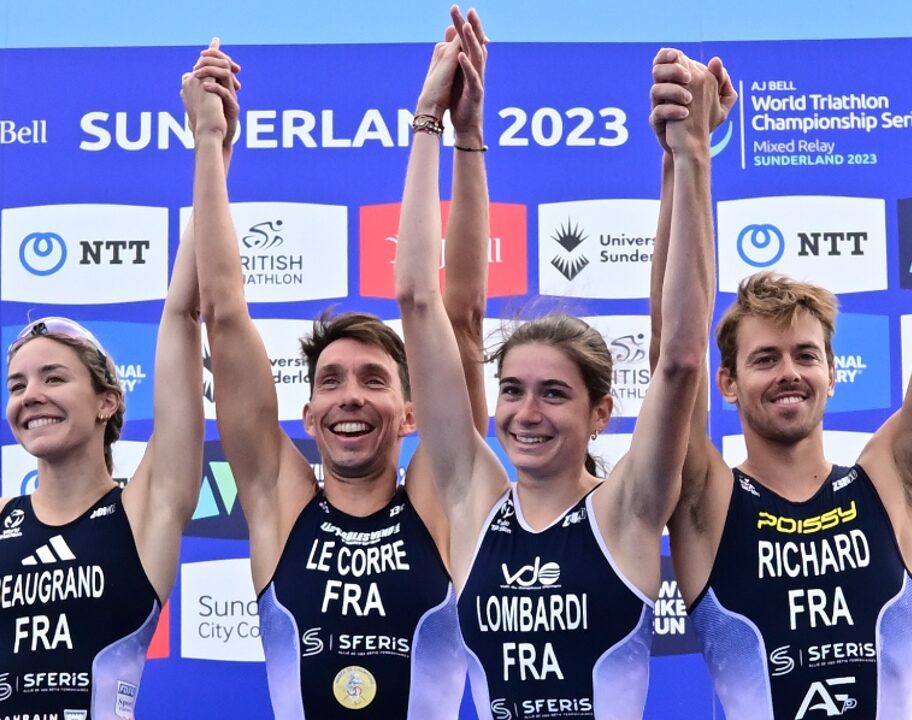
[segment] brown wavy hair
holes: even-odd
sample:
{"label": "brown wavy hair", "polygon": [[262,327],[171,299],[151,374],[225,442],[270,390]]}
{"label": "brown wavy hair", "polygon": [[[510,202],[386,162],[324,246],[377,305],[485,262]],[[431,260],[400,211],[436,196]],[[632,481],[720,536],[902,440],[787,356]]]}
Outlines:
{"label": "brown wavy hair", "polygon": [[736,377],[737,335],[740,320],[749,316],[765,319],[783,327],[791,327],[796,321],[800,312],[807,312],[821,323],[824,334],[825,350],[828,366],[832,368],[835,362],[832,344],[838,307],[836,297],[829,291],[819,286],[795,280],[785,275],[766,271],[749,276],[740,283],[735,302],[727,309],[716,328],[716,338],[721,357],[721,364],[732,377]]}

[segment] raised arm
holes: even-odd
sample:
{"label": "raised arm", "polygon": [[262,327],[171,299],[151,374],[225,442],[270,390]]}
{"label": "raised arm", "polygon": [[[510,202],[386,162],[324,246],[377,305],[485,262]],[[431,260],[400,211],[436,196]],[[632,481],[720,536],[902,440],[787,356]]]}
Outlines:
{"label": "raised arm", "polygon": [[175,580],[183,527],[191,518],[197,503],[200,489],[204,427],[202,400],[202,357],[198,316],[198,292],[192,228],[189,224],[181,238],[159,328],[155,355],[153,408],[154,433],[148,444],[142,461],[124,492],[124,505],[129,517],[141,562],[160,599],[166,600]]}
{"label": "raised arm", "polygon": [[[653,69],[654,84],[651,93],[652,110],[650,122],[663,149],[660,209],[651,272],[650,303],[651,328],[650,365],[652,372],[656,369],[661,348],[663,290],[671,230],[675,183],[675,157],[667,143],[666,132],[667,123],[686,118],[692,96],[686,85],[690,79],[689,61],[682,57],[677,50],[661,49],[655,59]],[[712,457],[721,463],[721,457],[709,439],[707,432],[707,413],[709,381],[705,364],[701,364],[696,397],[690,422],[688,447],[682,476],[684,494],[698,494],[704,485]],[[737,97],[728,74],[718,59],[714,58],[707,68],[716,78],[719,97],[712,102],[709,119],[711,132],[725,120]],[[706,259],[712,264],[713,259],[710,253]],[[711,265],[706,271],[714,272]]]}
{"label": "raised arm", "polygon": [[[483,436],[487,434],[488,418],[484,379],[483,333],[488,265],[489,222],[488,197],[483,145],[483,89],[486,49],[482,44],[476,53],[467,56],[474,72],[467,82],[462,68],[456,70],[449,105],[450,116],[455,132],[452,199],[448,216],[444,248],[446,278],[443,294],[443,302],[456,339],[476,430]],[[447,541],[448,528],[442,503],[425,448],[421,443],[409,466],[409,497],[442,549]],[[466,19],[462,17],[456,5],[451,8],[453,29],[447,31],[450,38],[455,33],[463,47],[467,46],[465,36]],[[478,14],[472,9],[467,17],[476,38],[485,38]]]}
{"label": "raised arm", "polygon": [[468,10],[468,23],[475,38],[482,41],[473,43],[465,36],[466,19],[462,17],[457,6],[452,6],[451,17],[462,47],[475,49],[467,55],[471,69],[471,78],[461,69],[456,73],[450,106],[450,117],[455,131],[455,146],[453,162],[452,199],[446,228],[445,256],[446,278],[443,297],[445,307],[456,337],[471,403],[475,427],[483,437],[487,432],[489,414],[486,401],[483,362],[483,322],[485,313],[490,233],[488,188],[485,167],[485,152],[483,124],[484,75],[487,55],[486,38],[477,11]]}
{"label": "raised arm", "polygon": [[[506,477],[501,467],[475,429],[458,348],[439,289],[437,265],[441,232],[439,202],[439,135],[419,131],[414,134],[401,211],[396,267],[397,298],[401,309],[414,403],[421,441],[429,457],[450,524],[452,571],[457,584],[464,578],[479,527],[494,501],[506,489]],[[477,74],[467,52],[462,52],[458,34],[448,30],[447,41],[437,44],[415,114],[418,123],[431,118],[441,118],[450,101],[455,73],[459,66],[470,83]],[[481,52],[481,44],[470,25],[464,29],[469,53]]]}
{"label": "raised arm", "polygon": [[661,307],[661,344],[646,399],[638,417],[629,453],[615,468],[619,480],[610,487],[615,498],[614,547],[625,547],[621,555],[633,556],[638,553],[639,533],[624,532],[625,527],[641,528],[657,540],[679,497],[681,471],[685,455],[698,378],[703,371],[714,292],[713,235],[710,199],[710,159],[709,138],[713,102],[718,96],[718,84],[712,72],[679,56],[687,75],[687,91],[692,97],[686,117],[666,123],[665,141],[673,156],[672,201]]}
{"label": "raised arm", "polygon": [[902,555],[907,567],[912,566],[912,380],[909,381],[901,408],[890,417],[867,444],[858,461],[868,474],[876,488],[893,526]]}
{"label": "raised arm", "polygon": [[182,95],[193,125],[196,150],[193,201],[202,315],[205,320],[212,360],[219,435],[237,484],[238,494],[250,532],[252,566],[255,586],[260,590],[269,580],[294,519],[316,490],[312,470],[279,426],[277,397],[266,349],[249,314],[244,294],[241,260],[229,207],[223,150],[230,138],[229,125],[238,116],[235,89],[230,80],[230,60],[211,52],[205,53],[192,74],[185,76]]}
{"label": "raised arm", "polygon": [[[200,488],[204,426],[202,399],[202,357],[199,320],[199,294],[192,222],[185,228],[180,241],[159,327],[154,368],[154,432],[136,472],[124,492],[124,504],[130,519],[142,563],[160,598],[166,599],[174,582],[183,527],[191,518],[197,504]],[[239,69],[226,59],[230,78]],[[220,162],[227,166],[230,143]],[[215,43],[208,52],[219,54]]]}

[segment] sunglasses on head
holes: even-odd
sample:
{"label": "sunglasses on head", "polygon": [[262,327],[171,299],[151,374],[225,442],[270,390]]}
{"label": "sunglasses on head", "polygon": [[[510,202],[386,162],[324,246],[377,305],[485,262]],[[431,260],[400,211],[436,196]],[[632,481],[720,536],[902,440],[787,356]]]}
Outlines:
{"label": "sunglasses on head", "polygon": [[[110,376],[107,363],[108,355],[98,339],[86,328],[74,321],[64,317],[48,316],[34,321],[25,326],[18,334],[7,350],[7,357],[8,361],[14,352],[29,338],[58,335],[82,341],[95,349],[101,357],[107,375]],[[108,377],[109,382],[116,378]]]}

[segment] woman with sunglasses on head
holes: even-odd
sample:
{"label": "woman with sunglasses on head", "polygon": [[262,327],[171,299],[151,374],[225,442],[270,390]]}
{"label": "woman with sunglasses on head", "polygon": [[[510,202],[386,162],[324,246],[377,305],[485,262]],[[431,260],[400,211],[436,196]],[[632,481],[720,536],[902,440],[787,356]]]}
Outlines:
{"label": "woman with sunglasses on head", "polygon": [[[583,321],[564,315],[545,316],[518,326],[496,355],[501,386],[494,417],[497,436],[517,471],[518,482],[511,488],[503,468],[474,428],[455,343],[436,282],[439,140],[416,126],[403,199],[396,266],[397,297],[401,308],[419,436],[429,455],[450,522],[451,565],[475,705],[481,720],[507,716],[628,720],[642,717],[646,697],[654,602],[660,585],[660,537],[677,499],[697,379],[705,359],[713,289],[707,105],[716,79],[700,74],[686,88],[694,95],[689,118],[668,125],[667,137],[676,155],[674,207],[662,315],[662,330],[675,338],[664,344],[627,453],[604,482],[598,479],[586,445],[604,429],[611,412],[611,357],[603,338]],[[434,116],[446,105],[457,66],[472,83],[471,57],[481,49],[470,25],[455,40],[437,46],[418,103],[417,114]]]}
{"label": "woman with sunglasses on head", "polygon": [[[146,652],[176,575],[182,530],[193,514],[199,494],[203,439],[202,376],[196,271],[191,235],[188,230],[180,244],[160,324],[155,358],[154,433],[134,474],[123,489],[113,481],[112,444],[118,439],[124,422],[124,393],[112,358],[88,330],[66,318],[46,318],[28,324],[8,349],[7,419],[18,442],[38,460],[38,487],[32,495],[0,500],[0,715],[13,717],[109,720],[132,718]],[[231,146],[225,145],[226,168]]]}

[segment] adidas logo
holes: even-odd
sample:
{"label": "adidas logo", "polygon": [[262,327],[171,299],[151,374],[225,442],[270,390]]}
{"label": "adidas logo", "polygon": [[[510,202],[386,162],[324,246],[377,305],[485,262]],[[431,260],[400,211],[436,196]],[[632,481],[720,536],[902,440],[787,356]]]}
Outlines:
{"label": "adidas logo", "polygon": [[75,556],[60,534],[51,538],[46,545],[42,545],[36,550],[34,555],[30,555],[24,558],[20,563],[24,566],[34,566],[40,564],[53,564],[66,561],[75,560]]}

